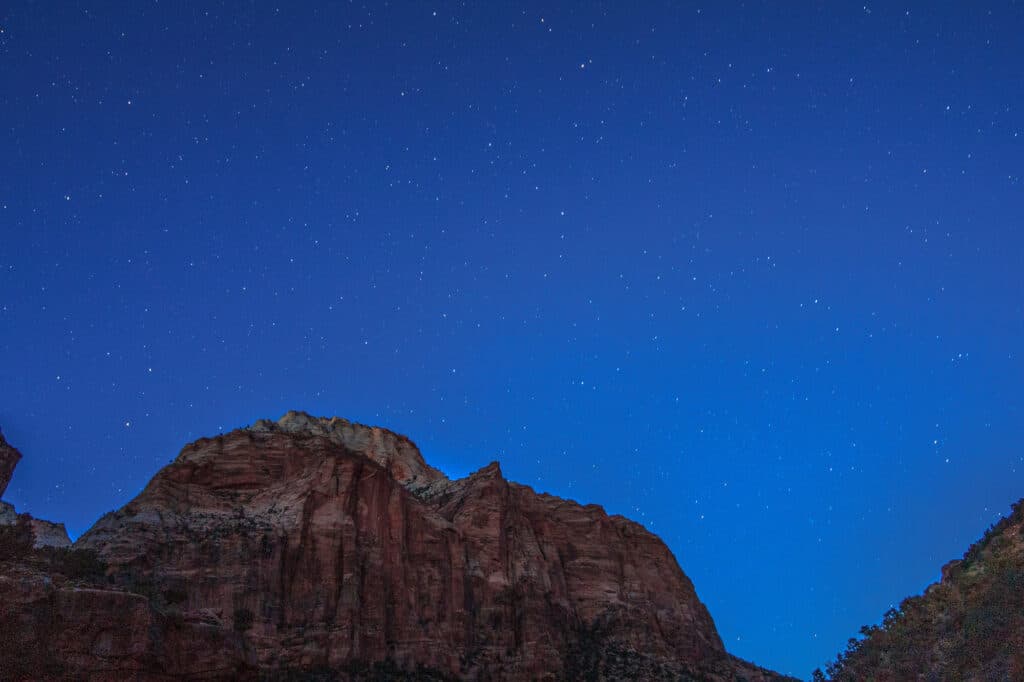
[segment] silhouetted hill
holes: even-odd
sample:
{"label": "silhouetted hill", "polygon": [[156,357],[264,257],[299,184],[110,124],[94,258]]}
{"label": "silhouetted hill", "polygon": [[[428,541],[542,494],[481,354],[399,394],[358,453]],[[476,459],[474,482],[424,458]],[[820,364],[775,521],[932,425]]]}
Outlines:
{"label": "silhouetted hill", "polygon": [[1011,514],[992,526],[980,541],[972,545],[961,560],[952,561],[943,567],[941,581],[930,586],[923,595],[905,599],[898,608],[885,613],[882,625],[861,628],[862,639],[851,640],[847,649],[827,670],[832,680],[846,682],[923,680],[994,681],[1024,680],[1024,499],[1013,505]]}

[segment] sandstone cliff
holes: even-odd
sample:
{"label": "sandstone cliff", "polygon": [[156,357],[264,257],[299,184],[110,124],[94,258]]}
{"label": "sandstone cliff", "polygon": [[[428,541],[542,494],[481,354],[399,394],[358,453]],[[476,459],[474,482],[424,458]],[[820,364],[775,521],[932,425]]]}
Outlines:
{"label": "sandstone cliff", "polygon": [[549,679],[744,680],[751,682],[785,679],[728,655],[708,613],[666,545],[642,527],[593,505],[582,506],[506,480],[496,462],[461,480],[450,480],[426,463],[411,440],[383,429],[291,412],[278,422],[260,421],[250,427],[188,445],[125,508],[105,516],[76,543],[74,551],[101,559],[107,575],[90,589],[57,581],[0,571],[5,617],[17,620],[23,647],[47,651],[48,663],[87,679],[102,679],[102,663],[127,679],[166,679],[180,669],[180,676],[243,677],[258,669],[261,679],[428,679],[531,680]]}
{"label": "sandstone cliff", "polygon": [[886,612],[881,625],[861,628],[862,639],[851,639],[847,651],[827,668],[831,679],[844,682],[865,681],[885,682],[958,680],[972,682],[1024,680],[1024,499],[1014,504],[1012,513],[990,528],[983,538],[969,549],[962,560],[952,561],[942,568],[941,580],[927,588],[923,595],[904,600],[899,608]]}

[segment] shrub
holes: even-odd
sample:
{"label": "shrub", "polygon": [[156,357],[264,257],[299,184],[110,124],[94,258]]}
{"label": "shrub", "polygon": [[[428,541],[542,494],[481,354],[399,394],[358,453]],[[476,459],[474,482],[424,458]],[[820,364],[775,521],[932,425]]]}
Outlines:
{"label": "shrub", "polygon": [[184,590],[173,587],[170,587],[163,590],[162,595],[167,605],[172,606],[184,603],[187,600],[188,596]]}
{"label": "shrub", "polygon": [[106,582],[107,564],[99,558],[95,551],[83,549],[59,548],[47,547],[40,550],[40,554],[46,559],[54,571],[58,572],[73,580],[80,580],[92,582]]}
{"label": "shrub", "polygon": [[34,543],[34,532],[25,517],[19,517],[14,524],[0,526],[0,561],[19,559],[25,558],[32,552]]}
{"label": "shrub", "polygon": [[252,628],[254,620],[254,615],[252,611],[246,608],[236,608],[234,612],[233,624],[236,631],[241,632],[246,632]]}

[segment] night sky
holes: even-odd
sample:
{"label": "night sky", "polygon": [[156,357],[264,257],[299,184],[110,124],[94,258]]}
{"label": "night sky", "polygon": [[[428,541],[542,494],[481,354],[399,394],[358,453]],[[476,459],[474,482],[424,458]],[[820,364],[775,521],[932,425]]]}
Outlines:
{"label": "night sky", "polygon": [[831,659],[860,628],[929,583],[1024,492],[1024,234],[1024,7],[1016,3],[537,3],[336,3],[318,9],[268,4],[13,2],[0,7],[0,424],[25,457],[6,495],[21,511],[66,523],[73,537],[131,498],[187,441],[297,409],[381,425],[412,437],[429,461],[454,478],[499,459],[508,478],[634,518],[662,537],[694,582],[732,653],[804,678]]}

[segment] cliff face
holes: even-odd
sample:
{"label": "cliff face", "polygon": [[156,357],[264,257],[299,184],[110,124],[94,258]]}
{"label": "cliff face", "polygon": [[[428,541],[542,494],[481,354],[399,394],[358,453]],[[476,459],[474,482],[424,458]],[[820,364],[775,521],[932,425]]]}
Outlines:
{"label": "cliff face", "polygon": [[928,587],[923,595],[904,600],[899,607],[885,614],[882,625],[862,628],[863,640],[851,640],[847,651],[828,667],[829,677],[838,681],[873,680],[877,682],[912,680],[961,680],[965,681],[1024,680],[1024,499],[1014,504],[1012,513],[991,528],[980,541],[971,547],[961,560],[952,561],[942,568],[942,580]]}
{"label": "cliff face", "polygon": [[5,492],[17,464],[21,458],[21,453],[16,449],[9,445],[0,431],[0,499]]}
{"label": "cliff face", "polygon": [[365,664],[454,678],[491,679],[635,678],[644,679],[768,680],[780,678],[728,656],[708,613],[665,544],[640,526],[592,505],[581,506],[505,480],[496,462],[462,480],[450,481],[426,463],[410,440],[381,429],[291,412],[278,422],[259,421],[252,427],[191,444],[122,510],[103,517],[75,546],[94,551],[108,564],[115,583],[147,586],[185,613],[210,613],[242,636],[264,674],[355,669]]}
{"label": "cliff face", "polygon": [[0,562],[0,679],[7,681],[84,680],[91,682],[155,681],[172,679],[219,680],[257,680],[253,657],[241,636],[211,618],[205,620],[197,614],[168,613],[155,606],[147,596],[106,587],[101,579],[69,575],[31,560],[23,562]]}

